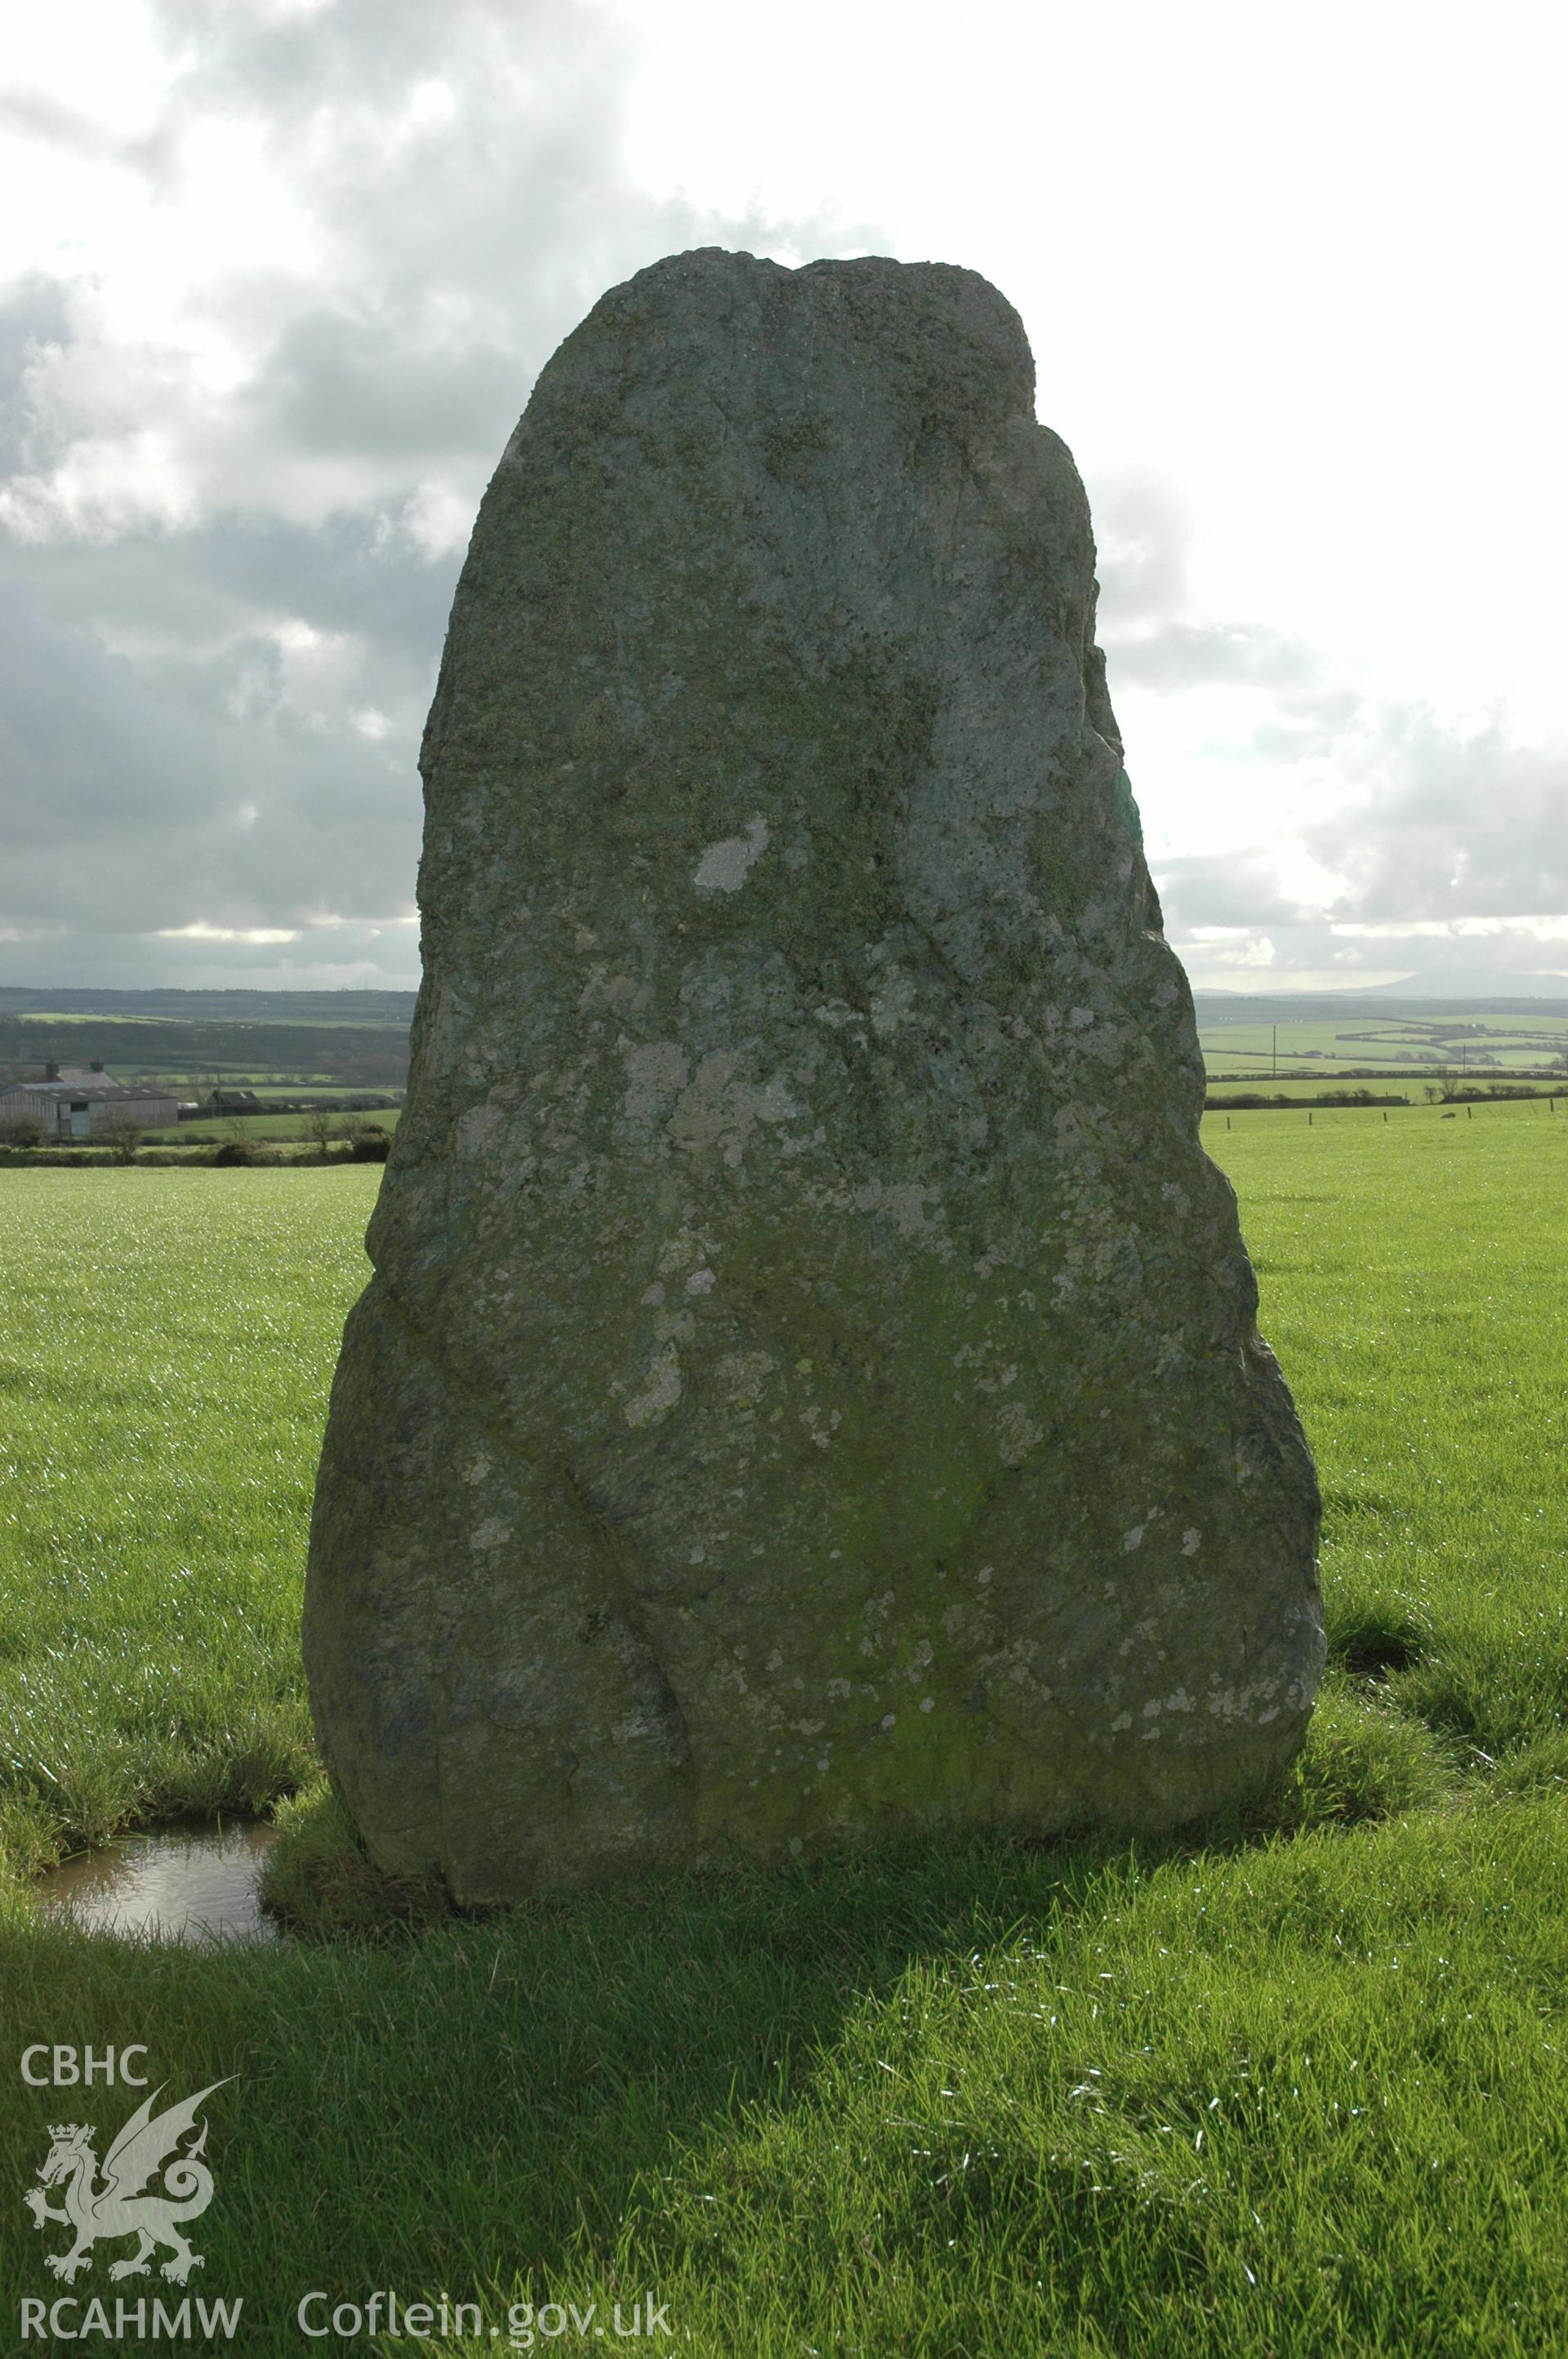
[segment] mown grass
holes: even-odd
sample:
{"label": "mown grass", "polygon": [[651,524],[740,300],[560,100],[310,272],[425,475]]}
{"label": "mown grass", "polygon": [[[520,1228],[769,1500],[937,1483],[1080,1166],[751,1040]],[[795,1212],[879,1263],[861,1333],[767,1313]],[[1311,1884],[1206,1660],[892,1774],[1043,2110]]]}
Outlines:
{"label": "mown grass", "polygon": [[368,1275],[361,1241],[380,1174],[375,1167],[260,1171],[97,1169],[0,1173],[0,1257],[6,1309],[0,1337],[4,1486],[0,1493],[0,1713],[4,1801],[14,1846],[100,1839],[131,1818],[259,1806],[310,1774],[314,1759],[297,1656],[301,1551],[328,1386],[346,1309]]}
{"label": "mown grass", "polygon": [[1333,1658],[1356,1669],[1383,1669],[1386,1701],[1484,1767],[1560,1745],[1568,1703],[1568,1123],[1525,1104],[1480,1108],[1474,1123],[1363,1125],[1331,1122],[1283,1134],[1206,1121],[1205,1136],[1239,1190],[1270,1339],[1291,1376],[1316,1455],[1325,1499],[1325,1599]]}
{"label": "mown grass", "polygon": [[[510,2304],[630,2300],[652,2289],[682,2346],[708,2354],[1472,2354],[1522,2359],[1562,2348],[1568,2298],[1567,1928],[1560,1901],[1568,1811],[1568,1483],[1563,1473],[1568,1131],[1519,1108],[1457,1124],[1205,1126],[1239,1188],[1269,1332],[1296,1389],[1323,1475],[1333,1670],[1300,1771],[1250,1821],[1162,1843],[927,1844],[774,1875],[675,1880],[462,1922],[378,1885],[318,1787],[293,1802],[278,1890],[317,1938],[221,1954],[86,1939],[40,1921],[16,1891],[0,1910],[0,2023],[12,2041],[148,2042],[151,2070],[180,2091],[238,2073],[209,2107],[218,2194],[202,2224],[202,2291],[243,2296],[243,2348],[299,2351],[294,2305],[308,2288],[481,2301],[504,2349]],[[0,1177],[0,1254],[27,1300],[3,1350],[26,1446],[6,1513],[5,1697],[16,1868],[69,1818],[59,1797],[114,1767],[93,1824],[209,1797],[233,1804],[308,1777],[294,1625],[309,1477],[340,1319],[363,1272],[357,1245],[378,1173],[338,1170]],[[25,2183],[66,2100],[0,2074],[0,2132]],[[46,2294],[41,2237],[0,2205],[5,2283]],[[75,2091],[69,2110],[112,2129],[127,2103]],[[119,1291],[96,1346],[80,1299]],[[493,2351],[489,2332],[425,2347]]]}

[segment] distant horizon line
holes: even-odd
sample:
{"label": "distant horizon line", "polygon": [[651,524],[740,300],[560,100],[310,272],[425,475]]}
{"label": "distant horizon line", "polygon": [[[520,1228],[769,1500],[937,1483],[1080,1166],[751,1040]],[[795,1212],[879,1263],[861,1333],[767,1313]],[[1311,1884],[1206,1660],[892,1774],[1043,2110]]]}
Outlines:
{"label": "distant horizon line", "polygon": [[[1568,1003],[1568,974],[1541,975],[1541,983],[1557,987],[1536,990],[1501,988],[1454,978],[1452,986],[1435,990],[1419,969],[1395,982],[1373,985],[1352,984],[1288,984],[1280,979],[1271,986],[1223,986],[1193,984],[1194,1000],[1288,1001],[1314,998],[1389,1000],[1400,997],[1459,1003],[1509,1001],[1524,1005]],[[359,998],[417,999],[419,984],[338,985],[138,984],[39,984],[0,982],[0,997],[12,993],[38,998],[52,995],[98,998],[166,996],[197,998],[247,997],[276,999],[294,997],[319,1000]],[[0,1015],[25,1012],[0,1008]]]}

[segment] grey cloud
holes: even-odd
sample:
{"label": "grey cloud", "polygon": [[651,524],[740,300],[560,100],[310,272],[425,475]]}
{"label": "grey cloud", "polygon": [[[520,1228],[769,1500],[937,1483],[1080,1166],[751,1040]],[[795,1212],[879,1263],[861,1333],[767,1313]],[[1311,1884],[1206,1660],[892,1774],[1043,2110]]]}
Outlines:
{"label": "grey cloud", "polygon": [[409,766],[343,728],[308,727],[266,695],[244,719],[224,717],[220,700],[160,695],[155,671],[108,653],[95,637],[43,621],[11,592],[0,591],[0,710],[4,710],[5,769],[27,791],[12,798],[2,924],[11,930],[43,925],[120,930],[131,910],[149,930],[202,920],[239,928],[306,924],[330,912],[373,918],[408,908],[417,838],[417,788]]}
{"label": "grey cloud", "polygon": [[1152,474],[1138,473],[1112,476],[1088,485],[1098,545],[1098,636],[1107,654],[1109,684],[1165,694],[1216,685],[1249,686],[1270,690],[1292,723],[1324,726],[1344,722],[1360,700],[1334,678],[1336,668],[1328,655],[1300,637],[1260,623],[1196,621],[1185,611],[1192,603],[1187,570],[1193,527],[1184,506],[1168,484]]}
{"label": "grey cloud", "polygon": [[1309,923],[1245,928],[1222,935],[1172,937],[1173,944],[1197,988],[1264,995],[1286,989],[1304,972],[1322,977],[1332,988],[1383,990],[1383,978],[1399,978],[1387,985],[1422,997],[1509,995],[1563,997],[1565,953],[1562,938],[1533,940],[1514,931],[1489,936],[1455,932],[1414,936],[1368,934],[1350,940],[1325,919]]}
{"label": "grey cloud", "polygon": [[1263,850],[1244,850],[1230,853],[1154,862],[1154,879],[1165,915],[1167,934],[1175,934],[1191,928],[1214,926],[1277,927],[1309,923],[1311,913],[1281,893],[1276,858]]}
{"label": "grey cloud", "polygon": [[[295,616],[322,631],[362,635],[381,690],[399,680],[405,693],[427,697],[460,562],[460,550],[431,560],[412,541],[401,522],[401,505],[383,501],[362,511],[339,511],[313,528],[264,514],[224,512],[178,536],[138,530],[104,544],[60,540],[11,555],[9,575],[38,614],[66,626],[87,615],[110,642],[127,635],[188,646],[191,650],[257,628],[268,618]],[[384,701],[367,689],[365,701]]]}
{"label": "grey cloud", "polygon": [[0,306],[0,397],[8,403],[16,399],[26,366],[41,344],[64,342],[69,333],[67,302],[59,283],[36,271],[12,285]]}
{"label": "grey cloud", "polygon": [[59,282],[34,272],[8,288],[0,302],[0,479],[15,472],[27,461],[25,383],[28,371],[45,347],[63,345],[70,337],[68,300]]}
{"label": "grey cloud", "polygon": [[[168,0],[157,16],[177,70],[169,104],[146,138],[114,149],[166,195],[177,194],[184,129],[217,112],[257,124],[325,259],[307,278],[246,266],[200,289],[200,309],[260,360],[249,380],[227,397],[194,385],[180,353],[105,343],[93,304],[40,275],[0,300],[0,474],[31,473],[30,515],[48,516],[49,470],[90,439],[145,427],[172,451],[199,507],[186,522],[117,515],[0,551],[0,723],[9,844],[0,866],[0,969],[67,980],[211,979],[233,966],[301,981],[409,981],[413,932],[397,920],[411,908],[420,825],[416,753],[461,554],[459,539],[545,358],[603,288],[666,252],[695,244],[871,244],[841,224],[718,221],[632,189],[620,165],[631,41],[610,19],[563,0],[517,5],[336,0],[307,17],[265,21],[250,7]],[[228,930],[301,929],[296,945],[142,938],[197,922]],[[452,90],[453,119],[409,123],[410,92],[427,79]],[[81,125],[44,105],[27,113],[28,132],[81,148]],[[456,530],[431,534],[431,500]]]}
{"label": "grey cloud", "polygon": [[[1424,706],[1358,703],[1343,724],[1265,725],[1249,733],[1249,750],[1277,755],[1285,809],[1297,805],[1288,831],[1311,858],[1342,883],[1325,910],[1308,911],[1281,894],[1274,856],[1259,851],[1154,864],[1172,932],[1205,926],[1266,927],[1281,943],[1281,929],[1306,924],[1312,934],[1292,937],[1292,958],[1324,964],[1362,954],[1324,931],[1329,921],[1369,926],[1560,917],[1568,912],[1568,745],[1519,745],[1498,715],[1478,729],[1445,723]],[[1428,957],[1411,939],[1397,937],[1366,954],[1368,963],[1421,965]],[[1521,940],[1509,949],[1521,966],[1532,964],[1531,946]],[[1547,967],[1561,959],[1561,948],[1548,942],[1539,955]],[[1310,757],[1313,766],[1292,775],[1292,766]]]}
{"label": "grey cloud", "polygon": [[1096,537],[1101,637],[1108,643],[1119,640],[1130,626],[1173,618],[1187,600],[1187,564],[1193,529],[1184,506],[1169,484],[1148,472],[1134,471],[1093,477],[1087,482]]}
{"label": "grey cloud", "polygon": [[305,450],[396,456],[427,467],[495,447],[501,419],[517,406],[519,372],[516,355],[490,345],[449,353],[431,353],[388,320],[354,317],[343,311],[313,310],[287,323],[255,385],[247,389],[246,399],[273,435]]}
{"label": "grey cloud", "polygon": [[617,68],[625,45],[604,40],[600,21],[559,0],[447,0],[438,11],[423,0],[333,0],[308,11],[262,13],[245,0],[157,0],[153,12],[168,52],[181,60],[181,90],[184,100],[294,116],[307,104],[325,103],[388,106],[402,97],[411,78],[449,58],[460,71],[477,58],[492,71],[505,60],[545,75],[553,66],[547,44],[565,36],[568,59],[597,49],[602,62]]}
{"label": "grey cloud", "polygon": [[1167,692],[1209,684],[1235,684],[1298,690],[1316,686],[1324,679],[1325,658],[1307,643],[1260,625],[1199,625],[1171,621],[1154,631],[1135,637],[1108,637],[1106,653],[1117,678],[1133,685]]}
{"label": "grey cloud", "polygon": [[[1362,923],[1559,915],[1568,911],[1568,746],[1522,746],[1498,714],[1479,730],[1445,723],[1423,706],[1374,701],[1324,649],[1263,625],[1193,619],[1185,569],[1190,530],[1182,505],[1153,476],[1126,475],[1090,488],[1102,546],[1100,625],[1111,695],[1177,696],[1199,689],[1234,686],[1263,692],[1268,709],[1238,729],[1232,750],[1273,767],[1281,810],[1293,813],[1288,830],[1320,865],[1345,881],[1332,915]],[[1265,927],[1294,962],[1343,963],[1350,953],[1280,894],[1273,861],[1258,853],[1164,863],[1157,877],[1174,930],[1201,926]],[[1391,952],[1395,965],[1410,957],[1409,944]]]}
{"label": "grey cloud", "polygon": [[63,922],[0,930],[0,980],[121,988],[145,986],[151,980],[168,986],[189,988],[315,989],[416,986],[419,977],[416,929],[412,925],[345,923],[304,929],[297,938],[276,942],[197,937],[163,938],[149,944],[146,935],[97,927],[88,930]]}
{"label": "grey cloud", "polygon": [[[252,121],[304,212],[324,260],[306,277],[247,266],[217,276],[200,306],[258,361],[251,379],[229,396],[195,392],[178,354],[103,345],[92,306],[37,274],[0,299],[0,474],[47,470],[87,438],[144,424],[173,450],[195,488],[197,513],[178,527],[139,517],[10,550],[1,570],[0,723],[15,849],[0,864],[0,929],[45,928],[89,969],[91,931],[135,944],[124,922],[304,929],[298,971],[371,978],[384,952],[406,980],[409,935],[373,931],[410,906],[419,824],[415,756],[461,550],[422,530],[420,500],[444,502],[460,537],[542,362],[602,289],[669,250],[709,241],[797,254],[887,245],[871,224],[717,220],[633,190],[620,167],[632,38],[614,20],[568,0],[340,0],[292,18],[222,0],[163,0],[157,17],[178,68],[167,113],[142,140],[114,143],[49,103],[17,102],[27,135],[107,155],[176,193],[184,127],[216,112]],[[1503,726],[1463,736],[1411,708],[1371,708],[1324,652],[1257,622],[1216,622],[1195,612],[1187,577],[1192,523],[1171,486],[1147,472],[1090,480],[1112,698],[1238,686],[1268,698],[1243,749],[1276,763],[1284,799],[1321,795],[1323,816],[1297,823],[1304,847],[1348,881],[1339,914],[1367,920],[1568,910],[1563,753],[1517,746]],[[1283,946],[1310,940],[1268,857],[1255,849],[1162,867],[1173,927],[1263,926]],[[269,946],[153,943],[141,971],[211,975],[222,963],[294,958]],[[412,90],[438,79],[453,92],[451,121],[410,122]],[[312,653],[289,645],[299,625],[321,636]],[[379,740],[354,723],[384,715]],[[1313,937],[1314,959],[1344,954]]]}
{"label": "grey cloud", "polygon": [[1386,705],[1378,709],[1362,738],[1346,750],[1342,771],[1354,799],[1331,818],[1303,829],[1303,840],[1318,857],[1348,874],[1353,884],[1335,914],[1365,921],[1559,915],[1568,911],[1568,745],[1527,745],[1512,741],[1500,716],[1474,731],[1445,726],[1424,706]]}
{"label": "grey cloud", "polygon": [[[167,0],[159,12],[172,48],[185,52],[178,103],[189,110],[222,109],[260,123],[269,154],[308,190],[314,221],[331,246],[327,268],[349,310],[419,325],[437,349],[485,335],[517,352],[521,331],[535,368],[627,256],[643,260],[656,223],[688,244],[698,217],[685,204],[657,206],[627,187],[621,171],[625,92],[636,47],[624,28],[570,0],[450,0],[437,9],[419,0],[336,0],[309,17],[267,21],[231,7],[217,12],[222,35],[214,40],[210,0]],[[445,84],[456,103],[452,121],[407,122],[413,91],[428,82]]]}
{"label": "grey cloud", "polygon": [[146,161],[146,152],[135,143],[124,140],[48,93],[26,90],[0,91],[0,128],[24,139],[60,147],[94,162]]}

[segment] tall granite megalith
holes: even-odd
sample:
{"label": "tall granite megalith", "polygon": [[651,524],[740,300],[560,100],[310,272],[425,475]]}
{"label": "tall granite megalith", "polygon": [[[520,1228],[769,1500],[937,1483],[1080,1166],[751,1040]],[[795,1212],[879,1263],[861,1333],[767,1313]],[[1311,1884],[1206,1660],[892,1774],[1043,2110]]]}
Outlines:
{"label": "tall granite megalith", "polygon": [[1256,1291],[1230,1189],[1198,1146],[1203,1075],[1186,982],[1163,940],[1095,637],[1094,553],[1085,497],[1067,449],[1033,418],[1033,365],[1017,314],[968,270],[869,258],[795,269],[711,248],[667,259],[608,293],[546,365],[484,498],[457,594],[425,745],[424,969],[409,1096],[369,1236],[375,1275],[347,1325],[318,1484],[304,1630],[312,1702],[325,1756],[375,1860],[390,1869],[438,1868],[470,1904],[664,1864],[772,1857],[905,1829],[1172,1823],[1238,1797],[1291,1756],[1323,1666],[1314,1473],[1284,1382],[1255,1327]]}

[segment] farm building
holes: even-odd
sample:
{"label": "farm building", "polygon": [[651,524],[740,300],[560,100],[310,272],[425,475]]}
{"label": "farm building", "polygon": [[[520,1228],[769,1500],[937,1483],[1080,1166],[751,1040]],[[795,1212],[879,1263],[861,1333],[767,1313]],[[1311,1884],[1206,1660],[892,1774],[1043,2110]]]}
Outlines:
{"label": "farm building", "polygon": [[31,1116],[41,1120],[46,1138],[92,1138],[127,1125],[144,1129],[172,1125],[178,1119],[177,1100],[146,1085],[116,1083],[100,1062],[85,1071],[50,1062],[42,1080],[19,1082],[0,1092],[0,1125]]}

